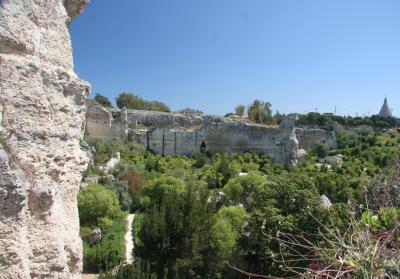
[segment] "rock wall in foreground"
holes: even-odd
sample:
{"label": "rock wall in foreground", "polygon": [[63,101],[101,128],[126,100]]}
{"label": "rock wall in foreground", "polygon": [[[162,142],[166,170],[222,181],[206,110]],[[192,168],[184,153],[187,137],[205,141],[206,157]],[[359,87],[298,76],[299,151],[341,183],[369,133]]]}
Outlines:
{"label": "rock wall in foreground", "polygon": [[72,52],[68,27],[72,18],[82,12],[88,0],[0,0],[0,118],[1,122],[0,159],[0,279],[52,278],[79,279],[82,265],[82,247],[79,235],[79,223],[76,197],[79,191],[81,176],[88,163],[88,156],[80,147],[80,140],[83,134],[85,119],[85,97],[89,90],[89,85],[77,77],[73,70]]}

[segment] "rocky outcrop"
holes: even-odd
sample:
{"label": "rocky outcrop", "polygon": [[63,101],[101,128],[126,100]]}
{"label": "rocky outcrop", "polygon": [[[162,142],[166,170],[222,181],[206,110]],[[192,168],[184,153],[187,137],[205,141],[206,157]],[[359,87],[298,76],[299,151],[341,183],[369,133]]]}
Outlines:
{"label": "rocky outcrop", "polygon": [[89,85],[77,77],[73,70],[71,45],[68,26],[72,18],[81,13],[88,0],[0,0],[0,109],[1,115],[0,172],[0,279],[48,278],[79,279],[82,266],[82,247],[79,235],[79,220],[76,200],[82,175],[88,163],[88,156],[80,149],[80,140],[83,133],[85,121],[85,97],[89,91]]}
{"label": "rocky outcrop", "polygon": [[317,145],[321,145],[330,148],[337,148],[337,144],[336,133],[333,131],[329,131],[321,129],[311,128],[296,128],[296,136],[299,142],[299,148],[307,150],[314,150]]}
{"label": "rocky outcrop", "polygon": [[243,153],[248,151],[260,154],[265,154],[273,158],[274,162],[288,166],[295,166],[301,158],[307,157],[305,149],[309,149],[317,144],[323,144],[329,147],[336,147],[335,133],[317,129],[299,129],[294,126],[298,115],[290,115],[281,127],[274,127],[256,124],[228,118],[208,115],[187,115],[176,113],[170,113],[150,111],[107,109],[100,106],[96,101],[88,100],[87,124],[85,134],[89,137],[118,140],[124,142],[132,142],[137,143],[161,155],[192,155],[200,152],[202,146],[213,152],[228,152]]}

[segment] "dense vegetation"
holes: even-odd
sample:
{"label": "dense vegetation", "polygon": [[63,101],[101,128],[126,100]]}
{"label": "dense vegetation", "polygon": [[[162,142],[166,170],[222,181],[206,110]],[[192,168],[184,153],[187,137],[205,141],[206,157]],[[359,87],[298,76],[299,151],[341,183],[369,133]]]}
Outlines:
{"label": "dense vegetation", "polygon": [[125,253],[124,236],[126,231],[125,218],[126,214],[121,210],[119,202],[115,193],[101,185],[95,184],[90,184],[80,194],[78,199],[79,213],[81,225],[81,235],[84,242],[84,271],[97,272],[104,270],[109,270],[117,266],[123,262]]}
{"label": "dense vegetation", "polygon": [[[316,262],[310,256],[321,257],[323,251],[312,249],[326,243],[332,246],[335,242],[325,238],[329,233],[321,234],[322,229],[328,232],[339,230],[345,231],[350,226],[362,221],[365,226],[381,233],[386,231],[396,224],[397,209],[384,211],[378,208],[380,224],[370,224],[376,218],[365,213],[361,219],[348,210],[348,203],[363,205],[365,210],[365,190],[372,181],[385,181],[393,175],[389,165],[395,158],[399,135],[395,130],[382,133],[338,133],[338,150],[328,150],[323,145],[309,151],[308,159],[291,169],[285,169],[281,166],[273,164],[269,158],[255,154],[212,154],[206,151],[192,157],[178,156],[161,157],[132,144],[127,144],[89,139],[89,143],[94,149],[94,164],[87,170],[86,177],[96,175],[100,177],[99,183],[104,186],[92,185],[80,195],[80,213],[82,217],[82,226],[92,228],[100,226],[111,216],[121,214],[121,209],[115,210],[116,205],[137,214],[134,224],[135,264],[120,269],[115,278],[243,278],[238,269],[263,275],[288,276],[303,268],[318,269],[331,263],[327,260]],[[102,187],[103,194],[114,192],[107,210],[96,210],[100,215],[87,218],[86,211],[91,210],[85,201],[91,196],[85,192],[94,187]],[[300,235],[308,238],[302,240],[318,244],[310,247],[297,246],[297,252],[309,255],[309,260],[299,262],[289,245],[283,239],[292,235]],[[107,175],[100,167],[117,152],[121,153],[121,162]],[[343,163],[330,166],[318,163],[321,156],[342,154]],[[110,270],[120,259],[114,259],[98,267],[103,270]],[[321,195],[327,195],[334,205],[329,208],[321,203]],[[114,221],[121,231],[124,225]],[[85,263],[90,262],[87,258],[89,254],[85,252]],[[291,239],[295,247],[298,239]],[[108,254],[99,248],[98,253]],[[115,240],[120,233],[116,229]],[[111,245],[118,246],[118,240]]]}
{"label": "dense vegetation", "polygon": [[[274,121],[274,117],[272,115],[271,105],[269,102],[265,102],[260,100],[254,100],[249,106],[248,104],[247,112],[248,118],[249,120],[259,124],[264,124],[268,125],[275,124],[279,124]],[[244,116],[246,109],[245,105],[239,105],[235,107],[235,115],[240,116]],[[227,114],[228,117],[232,115],[233,114]]]}
{"label": "dense vegetation", "polygon": [[356,117],[346,116],[330,115],[326,115],[313,112],[304,115],[299,115],[298,125],[305,125],[319,127],[332,130],[336,128],[337,123],[345,128],[364,126],[369,126],[376,129],[383,129],[394,128],[400,126],[400,120],[396,118],[392,117],[382,117],[378,115],[374,115],[369,117]]}
{"label": "dense vegetation", "polygon": [[197,109],[188,108],[184,108],[186,109],[183,109],[176,111],[178,113],[188,115],[201,115],[205,114],[201,111]]}
{"label": "dense vegetation", "polygon": [[161,102],[157,101],[147,101],[136,95],[131,93],[122,93],[117,96],[116,101],[117,107],[120,108],[126,107],[128,109],[132,109],[145,110],[154,111],[171,112],[170,108],[168,106]]}
{"label": "dense vegetation", "polygon": [[105,96],[100,94],[101,93],[96,93],[95,97],[94,99],[102,106],[106,108],[111,108],[113,107],[112,104],[109,99]]}

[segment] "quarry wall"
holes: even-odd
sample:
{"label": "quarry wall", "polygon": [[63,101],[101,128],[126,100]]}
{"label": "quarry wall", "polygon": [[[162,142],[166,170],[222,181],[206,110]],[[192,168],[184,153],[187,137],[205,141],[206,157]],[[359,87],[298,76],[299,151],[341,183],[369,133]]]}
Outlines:
{"label": "quarry wall", "polygon": [[77,200],[82,174],[88,163],[88,155],[80,146],[85,124],[85,97],[89,91],[89,84],[79,79],[73,71],[72,51],[68,27],[72,18],[81,13],[89,0],[0,0],[0,110],[1,114],[0,171],[0,279],[50,278],[67,279],[79,279],[82,266],[82,245],[79,235],[79,224]]}
{"label": "quarry wall", "polygon": [[265,154],[274,159],[274,162],[288,166],[297,164],[299,150],[312,148],[315,144],[323,144],[331,148],[336,147],[336,138],[334,133],[318,129],[300,129],[286,123],[291,121],[286,121],[284,127],[272,127],[244,122],[221,117],[205,115],[187,115],[149,111],[109,109],[103,108],[96,102],[92,100],[87,100],[88,107],[86,131],[86,136],[99,138],[133,142],[137,143],[161,155],[172,155],[176,154],[191,155],[200,152],[201,145],[205,145],[207,150],[214,152],[228,152],[243,153],[248,151],[261,154]]}
{"label": "quarry wall", "polygon": [[302,128],[296,128],[296,136],[299,142],[299,147],[302,149],[309,150],[315,147],[315,145],[322,145],[326,146],[330,148],[337,148],[337,144],[336,133],[333,131],[328,131],[320,129]]}

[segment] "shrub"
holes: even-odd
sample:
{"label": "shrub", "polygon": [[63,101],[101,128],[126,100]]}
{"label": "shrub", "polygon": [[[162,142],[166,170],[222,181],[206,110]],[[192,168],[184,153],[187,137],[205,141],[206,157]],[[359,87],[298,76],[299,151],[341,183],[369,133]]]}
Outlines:
{"label": "shrub", "polygon": [[[287,272],[298,274],[298,278],[398,278],[400,275],[400,257],[398,253],[400,248],[399,235],[400,231],[398,226],[391,230],[381,227],[376,215],[371,212],[367,211],[363,213],[361,220],[357,220],[356,215],[351,216],[348,228],[344,230],[336,227],[330,228],[322,224],[318,233],[323,241],[319,242],[310,241],[310,235],[300,234],[288,234],[282,233],[279,240],[282,250],[289,249],[292,254],[303,261],[308,260],[311,264],[305,268],[289,266],[291,265],[283,259],[284,268]],[[303,253],[304,247],[307,247],[308,253]]]}
{"label": "shrub", "polygon": [[125,248],[124,237],[126,233],[126,215],[121,212],[114,217],[112,226],[106,230],[102,230],[102,240],[98,243],[92,246],[84,242],[84,271],[89,272],[93,272],[98,273],[102,271],[107,271],[111,270],[122,263],[125,257]]}
{"label": "shrub", "polygon": [[171,111],[169,107],[162,103],[157,101],[149,101],[145,100],[134,94],[130,93],[120,93],[116,99],[116,103],[119,108],[121,108],[125,107],[129,109],[147,110],[154,111],[158,111],[169,112]]}
{"label": "shrub", "polygon": [[130,210],[132,205],[133,200],[129,193],[129,186],[127,182],[125,181],[115,181],[107,184],[106,187],[112,191],[117,195],[121,209],[125,211]]}
{"label": "shrub", "polygon": [[266,183],[266,179],[261,175],[257,173],[249,173],[248,175],[234,178],[229,181],[223,188],[222,190],[234,204],[243,204],[248,210],[254,206],[255,200],[259,195],[263,188]]}
{"label": "shrub", "polygon": [[138,198],[141,191],[145,185],[145,179],[141,174],[136,171],[132,170],[124,173],[118,178],[121,180],[127,181],[129,187],[128,191],[130,196],[131,196],[133,200],[134,198]]}
{"label": "shrub", "polygon": [[96,93],[96,95],[94,99],[102,106],[106,108],[111,108],[113,107],[111,103],[107,97],[102,95],[98,93]]}
{"label": "shrub", "polygon": [[95,226],[99,224],[108,220],[112,220],[120,211],[120,207],[118,199],[115,193],[101,185],[97,184],[92,184],[83,189],[78,198],[79,215],[82,226]]}

